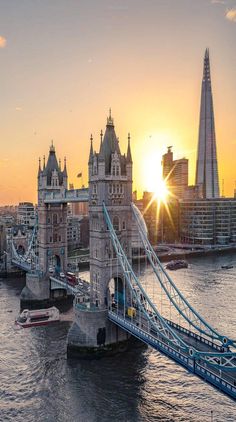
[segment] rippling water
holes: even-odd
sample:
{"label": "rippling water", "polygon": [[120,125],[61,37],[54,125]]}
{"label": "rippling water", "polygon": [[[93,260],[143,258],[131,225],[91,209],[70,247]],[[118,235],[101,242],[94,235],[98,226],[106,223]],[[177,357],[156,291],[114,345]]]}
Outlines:
{"label": "rippling water", "polygon": [[[211,421],[211,410],[213,410],[214,421],[236,421],[236,403],[197,377],[192,375],[169,359],[150,348],[139,348],[114,357],[86,362],[66,359],[66,338],[73,314],[71,309],[63,315],[63,321],[52,326],[18,330],[14,326],[14,320],[19,311],[19,295],[24,283],[24,279],[0,280],[0,421],[39,422],[62,422],[151,421],[193,421],[200,422]],[[229,254],[221,257],[209,257],[191,259],[189,268],[171,273],[178,286],[202,315],[217,328],[236,339],[236,256]],[[222,270],[220,265],[233,263],[234,268],[230,270]],[[145,272],[146,280],[151,280],[152,274],[148,267]]]}

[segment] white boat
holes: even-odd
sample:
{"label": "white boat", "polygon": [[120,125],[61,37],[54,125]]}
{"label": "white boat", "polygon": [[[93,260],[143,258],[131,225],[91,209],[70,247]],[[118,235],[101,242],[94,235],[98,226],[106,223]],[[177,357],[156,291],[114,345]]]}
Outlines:
{"label": "white boat", "polygon": [[30,310],[26,309],[22,311],[16,320],[15,323],[20,326],[24,328],[27,328],[33,326],[38,326],[47,325],[60,319],[60,314],[59,310],[55,307],[51,307],[51,308],[35,310]]}

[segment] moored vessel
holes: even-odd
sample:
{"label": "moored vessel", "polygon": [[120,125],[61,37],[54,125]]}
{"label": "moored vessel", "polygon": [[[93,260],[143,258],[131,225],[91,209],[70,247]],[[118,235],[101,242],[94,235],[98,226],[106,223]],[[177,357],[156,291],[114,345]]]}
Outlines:
{"label": "moored vessel", "polygon": [[59,310],[55,307],[50,307],[52,308],[34,310],[30,310],[26,309],[22,311],[16,320],[15,323],[19,326],[26,328],[33,326],[38,326],[47,325],[60,319],[60,314]]}
{"label": "moored vessel", "polygon": [[224,269],[232,269],[233,267],[233,265],[222,265],[221,268]]}
{"label": "moored vessel", "polygon": [[188,268],[188,264],[187,261],[183,260],[174,260],[167,263],[166,268],[170,270],[175,270],[183,268]]}

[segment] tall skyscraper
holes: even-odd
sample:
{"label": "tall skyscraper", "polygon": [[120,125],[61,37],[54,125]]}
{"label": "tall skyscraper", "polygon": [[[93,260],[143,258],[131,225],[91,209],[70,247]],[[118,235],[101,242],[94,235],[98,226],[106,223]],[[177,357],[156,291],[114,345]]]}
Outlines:
{"label": "tall skyscraper", "polygon": [[207,199],[219,197],[219,189],[218,170],[216,146],[215,132],[214,115],[212,94],[209,57],[209,50],[206,49],[204,60],[203,78],[202,82],[201,99],[200,117],[199,132],[198,149],[196,173],[196,186],[198,184],[201,197]]}

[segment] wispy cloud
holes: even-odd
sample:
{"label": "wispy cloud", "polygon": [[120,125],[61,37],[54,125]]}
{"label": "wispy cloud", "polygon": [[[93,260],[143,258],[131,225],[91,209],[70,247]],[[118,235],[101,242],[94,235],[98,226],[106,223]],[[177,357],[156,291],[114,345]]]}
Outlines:
{"label": "wispy cloud", "polygon": [[226,1],[224,0],[211,0],[211,3],[214,4],[220,4],[225,5],[226,3]]}
{"label": "wispy cloud", "polygon": [[228,21],[236,22],[236,7],[234,8],[228,9],[225,14],[226,19],[230,20]]}
{"label": "wispy cloud", "polygon": [[0,48],[5,48],[6,47],[7,41],[5,37],[0,35]]}

